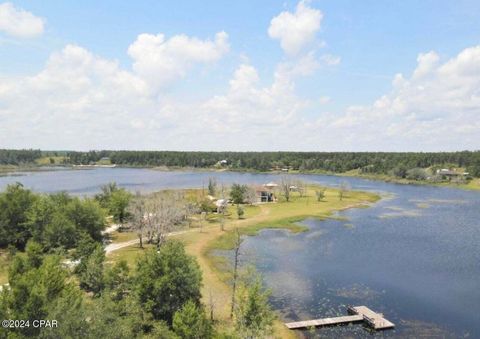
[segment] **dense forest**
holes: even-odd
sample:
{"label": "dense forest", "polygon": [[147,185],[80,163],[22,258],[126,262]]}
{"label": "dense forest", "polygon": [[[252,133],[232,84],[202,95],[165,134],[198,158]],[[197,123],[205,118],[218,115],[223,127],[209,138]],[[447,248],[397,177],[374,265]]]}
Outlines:
{"label": "dense forest", "polygon": [[34,163],[38,159],[42,157],[42,152],[39,150],[12,150],[0,149],[0,165],[18,165]]}
{"label": "dense forest", "polygon": [[[65,164],[82,165],[94,164],[102,159],[108,158],[112,164],[127,166],[155,166],[209,168],[220,165],[235,170],[254,170],[265,171],[286,168],[302,171],[325,171],[337,173],[341,173],[353,170],[358,170],[362,173],[380,174],[403,173],[408,169],[421,168],[461,167],[467,169],[472,176],[480,177],[480,151],[442,152],[403,152],[399,153],[395,152],[187,152],[165,151],[105,151],[73,152],[61,152],[65,157]],[[0,150],[0,164],[20,164],[34,161],[41,156],[52,156],[53,152],[42,152],[38,150]]]}

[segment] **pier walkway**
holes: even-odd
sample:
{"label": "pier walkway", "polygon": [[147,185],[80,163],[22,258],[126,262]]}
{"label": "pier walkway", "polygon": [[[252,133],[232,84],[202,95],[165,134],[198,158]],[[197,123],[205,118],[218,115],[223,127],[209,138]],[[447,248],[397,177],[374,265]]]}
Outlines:
{"label": "pier walkway", "polygon": [[292,329],[298,329],[314,327],[319,327],[337,325],[343,324],[364,322],[370,327],[376,330],[380,330],[392,328],[396,325],[384,318],[383,314],[375,312],[365,306],[348,306],[348,313],[351,315],[310,320],[286,323],[287,328]]}

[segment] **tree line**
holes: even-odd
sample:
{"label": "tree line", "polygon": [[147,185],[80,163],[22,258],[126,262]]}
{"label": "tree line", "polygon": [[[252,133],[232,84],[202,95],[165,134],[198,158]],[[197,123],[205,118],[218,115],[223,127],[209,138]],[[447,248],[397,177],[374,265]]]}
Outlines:
{"label": "tree line", "polygon": [[39,150],[14,150],[0,149],[0,165],[16,165],[29,164],[33,163],[38,159],[42,157],[42,152]]}
{"label": "tree line", "polygon": [[[425,168],[460,167],[465,168],[472,176],[480,177],[480,151],[442,152],[187,152],[165,151],[103,151],[74,152],[62,151],[61,155],[65,156],[64,164],[79,165],[93,164],[104,158],[109,158],[112,164],[123,166],[156,166],[179,167],[208,168],[216,166],[221,166],[236,170],[251,170],[266,171],[274,169],[279,170],[286,168],[302,171],[324,171],[336,173],[341,173],[353,170],[358,170],[362,173],[371,174],[383,174],[402,173],[404,169]],[[52,152],[43,152],[39,150],[0,150],[0,164],[11,164],[16,165],[30,163],[43,156],[52,156]]]}
{"label": "tree line", "polygon": [[113,164],[132,166],[157,166],[207,168],[217,166],[223,160],[227,161],[226,166],[230,169],[267,171],[273,169],[281,169],[285,168],[303,171],[321,170],[336,173],[340,173],[358,169],[363,173],[386,174],[398,168],[426,168],[435,166],[458,167],[466,168],[475,176],[480,176],[480,151],[442,152],[326,152],[182,152],[160,151],[92,151],[88,152],[68,152],[69,163],[76,164],[86,164],[93,163],[107,156]]}

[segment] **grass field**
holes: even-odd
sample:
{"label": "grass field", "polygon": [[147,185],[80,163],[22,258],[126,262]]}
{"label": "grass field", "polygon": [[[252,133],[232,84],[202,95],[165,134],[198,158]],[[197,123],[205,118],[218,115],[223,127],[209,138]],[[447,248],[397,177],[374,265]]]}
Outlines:
{"label": "grass field", "polygon": [[[196,257],[203,274],[203,281],[202,294],[205,305],[214,304],[214,315],[219,328],[227,329],[232,327],[229,316],[231,289],[228,283],[230,275],[228,265],[223,258],[214,255],[215,250],[232,248],[235,227],[243,235],[253,235],[262,229],[269,228],[284,228],[294,232],[307,231],[306,227],[298,223],[307,217],[328,218],[336,211],[354,207],[363,207],[378,200],[379,196],[371,193],[361,192],[348,192],[340,202],[337,190],[327,188],[325,199],[320,202],[316,201],[313,185],[308,190],[306,196],[302,197],[294,195],[290,202],[269,203],[256,206],[246,206],[245,211],[245,217],[239,220],[236,215],[234,206],[229,207],[229,214],[225,223],[225,230],[221,231],[219,216],[211,215],[208,222],[201,230],[197,229],[192,232],[182,234],[174,237],[185,243],[187,252]],[[142,251],[137,244],[114,252],[109,255],[109,261],[125,260],[132,265]],[[296,338],[295,333],[286,329],[281,321],[277,320],[275,324],[275,336],[282,338]]]}

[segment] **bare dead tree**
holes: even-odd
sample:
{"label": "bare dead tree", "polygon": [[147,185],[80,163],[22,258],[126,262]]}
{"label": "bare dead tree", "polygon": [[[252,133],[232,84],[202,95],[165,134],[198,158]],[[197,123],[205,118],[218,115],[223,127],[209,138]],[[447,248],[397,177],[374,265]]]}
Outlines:
{"label": "bare dead tree", "polygon": [[145,201],[143,197],[138,193],[137,193],[135,197],[130,204],[128,208],[130,216],[130,223],[131,227],[135,230],[139,239],[140,248],[143,248],[143,239],[146,226],[144,215],[145,215]]}
{"label": "bare dead tree", "polygon": [[187,221],[189,229],[191,227],[192,221],[192,216],[198,213],[199,213],[199,209],[198,205],[193,202],[187,202],[184,207],[185,209],[185,220]]}
{"label": "bare dead tree", "polygon": [[291,188],[292,184],[292,180],[287,176],[283,176],[281,180],[280,187],[280,189],[286,201],[289,202],[290,198]]}
{"label": "bare dead tree", "polygon": [[210,317],[210,321],[213,322],[214,320],[214,314],[215,302],[213,298],[213,295],[211,289],[209,289],[209,301]]}
{"label": "bare dead tree", "polygon": [[202,234],[203,230],[203,227],[207,217],[207,213],[205,212],[201,212],[200,219],[200,231]]}
{"label": "bare dead tree", "polygon": [[349,190],[350,192],[350,186],[347,181],[343,181],[340,183],[339,192],[339,199],[341,202],[346,195]]}
{"label": "bare dead tree", "polygon": [[304,197],[306,194],[307,189],[307,185],[304,181],[300,180],[296,180],[294,184],[298,193],[299,193],[300,197]]}
{"label": "bare dead tree", "polygon": [[257,202],[257,196],[255,188],[249,185],[245,192],[245,202],[249,204],[253,204]]}
{"label": "bare dead tree", "polygon": [[233,275],[232,296],[231,309],[230,318],[233,318],[235,307],[236,290],[238,275],[238,267],[240,255],[240,248],[243,240],[242,239],[240,233],[237,228],[235,228],[234,233],[235,237],[234,250],[234,260]]}

